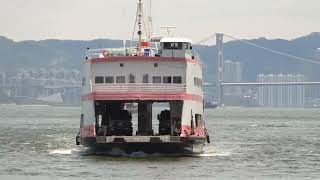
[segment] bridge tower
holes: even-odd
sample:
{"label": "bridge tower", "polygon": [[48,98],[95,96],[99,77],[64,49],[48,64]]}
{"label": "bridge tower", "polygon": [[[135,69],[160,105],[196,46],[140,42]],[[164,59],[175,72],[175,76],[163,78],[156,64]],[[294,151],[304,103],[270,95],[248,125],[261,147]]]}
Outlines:
{"label": "bridge tower", "polygon": [[223,86],[222,88],[221,83],[223,80],[223,67],[224,61],[223,44],[223,36],[225,36],[221,33],[216,33],[216,44],[218,51],[218,57],[216,66],[217,68],[216,82],[217,92],[217,101],[221,106],[223,103]]}

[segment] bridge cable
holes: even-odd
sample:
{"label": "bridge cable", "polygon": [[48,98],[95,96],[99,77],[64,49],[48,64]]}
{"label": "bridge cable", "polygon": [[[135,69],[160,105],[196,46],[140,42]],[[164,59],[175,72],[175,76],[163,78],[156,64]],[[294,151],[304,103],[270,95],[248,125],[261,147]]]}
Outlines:
{"label": "bridge cable", "polygon": [[250,42],[246,40],[240,39],[227,34],[223,34],[226,36],[234,40],[236,40],[248,45],[261,49],[262,49],[269,52],[280,55],[288,57],[294,59],[299,60],[303,62],[316,64],[320,65],[320,61],[318,61],[311,59],[303,58],[290,54],[282,52],[267,48],[263,46],[261,46],[257,44]]}
{"label": "bridge cable", "polygon": [[215,38],[216,37],[216,33],[214,34],[213,34],[193,44],[196,45],[201,45],[203,43]]}

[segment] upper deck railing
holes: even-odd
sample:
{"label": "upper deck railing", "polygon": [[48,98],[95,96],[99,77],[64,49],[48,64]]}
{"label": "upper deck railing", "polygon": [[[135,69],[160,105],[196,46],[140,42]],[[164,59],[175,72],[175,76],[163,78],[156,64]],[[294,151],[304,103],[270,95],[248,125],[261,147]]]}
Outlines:
{"label": "upper deck railing", "polygon": [[199,54],[194,51],[189,50],[182,52],[180,51],[182,50],[159,50],[156,48],[146,48],[138,49],[135,47],[131,47],[133,48],[113,48],[93,49],[88,49],[86,53],[86,59],[90,60],[91,59],[107,58],[112,57],[118,57],[133,56],[137,56],[158,57],[166,57],[185,58],[191,58],[196,60],[200,60]]}
{"label": "upper deck railing", "polygon": [[159,51],[155,48],[146,48],[138,50],[136,47],[131,47],[133,48],[112,48],[94,49],[88,49],[86,53],[87,60],[88,59],[101,58],[125,56],[150,56],[152,57],[157,56],[158,52]]}
{"label": "upper deck railing", "polygon": [[151,93],[158,93],[156,92],[165,93],[171,93],[186,92],[186,84],[157,84],[137,83],[126,83],[122,84],[92,84],[92,91],[95,92],[113,92],[119,93],[132,92]]}

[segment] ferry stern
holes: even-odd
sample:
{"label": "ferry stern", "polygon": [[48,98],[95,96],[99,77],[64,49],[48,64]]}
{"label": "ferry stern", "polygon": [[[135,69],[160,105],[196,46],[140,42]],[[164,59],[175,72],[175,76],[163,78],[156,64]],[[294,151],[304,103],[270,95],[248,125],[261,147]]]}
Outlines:
{"label": "ferry stern", "polygon": [[203,117],[204,112],[202,66],[200,59],[192,48],[192,41],[186,38],[174,37],[170,35],[163,37],[142,39],[142,2],[139,0],[137,13],[138,37],[137,47],[110,48],[100,49],[88,49],[84,63],[83,93],[81,107],[80,131],[76,139],[77,144],[92,148],[98,151],[106,152],[118,149],[128,153],[135,152],[179,154],[202,153],[206,141],[210,143],[208,134]]}

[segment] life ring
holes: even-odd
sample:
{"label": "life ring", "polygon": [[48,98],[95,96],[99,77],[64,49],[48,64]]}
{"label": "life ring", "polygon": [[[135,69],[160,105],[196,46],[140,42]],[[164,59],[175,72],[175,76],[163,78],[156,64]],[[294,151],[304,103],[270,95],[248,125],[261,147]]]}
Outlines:
{"label": "life ring", "polygon": [[109,51],[107,50],[103,50],[102,53],[104,57],[109,57],[111,55]]}

